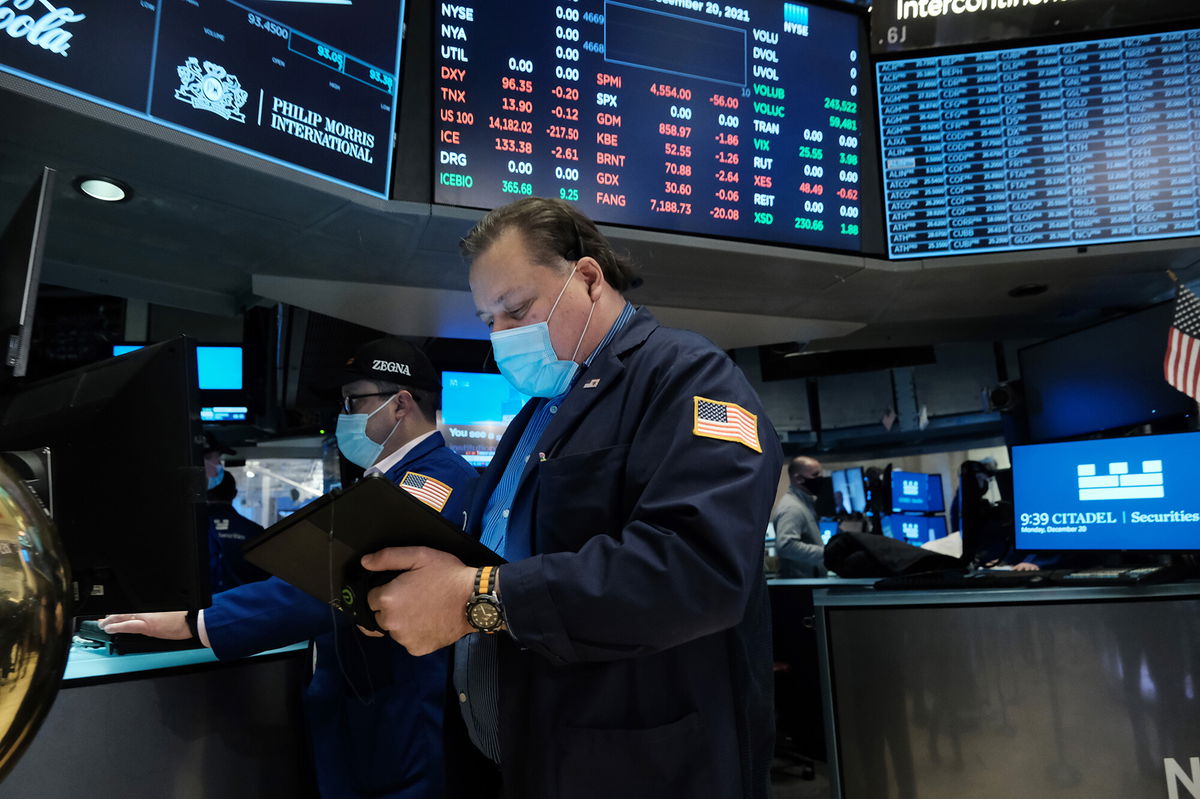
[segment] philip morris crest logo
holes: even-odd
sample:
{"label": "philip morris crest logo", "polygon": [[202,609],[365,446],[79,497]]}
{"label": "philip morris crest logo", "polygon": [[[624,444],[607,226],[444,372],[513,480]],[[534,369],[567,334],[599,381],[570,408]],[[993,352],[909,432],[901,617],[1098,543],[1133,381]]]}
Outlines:
{"label": "philip morris crest logo", "polygon": [[73,33],[63,27],[67,24],[81,21],[86,18],[86,14],[78,14],[68,6],[57,7],[45,0],[5,0],[0,0],[0,30],[15,39],[24,39],[30,44],[66,57]]}
{"label": "philip morris crest logo", "polygon": [[1141,499],[1159,499],[1164,497],[1164,479],[1163,464],[1161,460],[1147,460],[1141,462],[1141,473],[1131,473],[1129,462],[1108,463],[1106,476],[1098,474],[1096,464],[1082,464],[1077,466],[1079,497],[1080,501],[1095,501]]}
{"label": "philip morris crest logo", "polygon": [[182,83],[174,94],[177,100],[190,104],[194,109],[210,111],[225,119],[245,123],[245,116],[240,110],[248,100],[248,94],[241,86],[237,77],[228,73],[222,66],[206,61],[201,65],[196,57],[190,57],[176,69]]}

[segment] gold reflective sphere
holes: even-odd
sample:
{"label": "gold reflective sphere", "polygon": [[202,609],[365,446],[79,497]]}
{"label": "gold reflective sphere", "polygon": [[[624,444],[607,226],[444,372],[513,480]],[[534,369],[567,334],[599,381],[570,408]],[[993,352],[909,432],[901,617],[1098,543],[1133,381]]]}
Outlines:
{"label": "gold reflective sphere", "polygon": [[53,524],[35,496],[9,467],[0,461],[0,781],[9,772],[39,726],[54,699],[65,668],[70,642],[70,629],[67,603],[69,580],[67,566]]}

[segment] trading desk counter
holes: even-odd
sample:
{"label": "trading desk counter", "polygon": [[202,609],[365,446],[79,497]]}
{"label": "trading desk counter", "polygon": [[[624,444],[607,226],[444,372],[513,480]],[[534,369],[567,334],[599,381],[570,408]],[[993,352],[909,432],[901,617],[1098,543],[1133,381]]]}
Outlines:
{"label": "trading desk counter", "polygon": [[1006,799],[1019,796],[1115,799],[1200,796],[1200,609],[1200,581],[1156,586],[880,591],[864,587],[827,588],[813,591],[824,693],[827,743],[835,796],[847,799]]}
{"label": "trading desk counter", "polygon": [[300,706],[300,696],[311,672],[311,657],[303,644],[236,661],[218,662],[208,649],[139,654],[109,655],[73,647],[61,687],[50,711],[26,752],[0,786],[0,798],[77,799],[84,797],[121,797],[125,799],[160,799],[164,797],[221,797],[225,799],[276,796],[316,799]]}

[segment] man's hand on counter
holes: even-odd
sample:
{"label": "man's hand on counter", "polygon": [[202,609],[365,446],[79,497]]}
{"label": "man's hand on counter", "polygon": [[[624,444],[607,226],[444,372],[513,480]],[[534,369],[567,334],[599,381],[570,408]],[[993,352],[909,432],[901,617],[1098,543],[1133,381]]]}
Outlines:
{"label": "man's hand on counter", "polygon": [[184,640],[192,637],[185,619],[186,611],[172,611],[170,612],[161,612],[126,614],[114,614],[99,620],[98,624],[103,631],[110,634],[123,633],[139,634],[155,638],[173,640]]}

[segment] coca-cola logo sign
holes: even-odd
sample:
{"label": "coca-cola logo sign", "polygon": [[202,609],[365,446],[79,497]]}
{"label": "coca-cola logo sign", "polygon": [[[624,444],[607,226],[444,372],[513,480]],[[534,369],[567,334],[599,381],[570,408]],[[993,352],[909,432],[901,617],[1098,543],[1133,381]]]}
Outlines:
{"label": "coca-cola logo sign", "polygon": [[46,0],[0,0],[0,32],[6,33],[14,39],[23,39],[31,45],[67,57],[72,33],[65,25],[85,20],[86,16],[66,6],[57,7]]}

